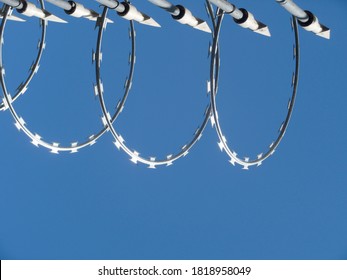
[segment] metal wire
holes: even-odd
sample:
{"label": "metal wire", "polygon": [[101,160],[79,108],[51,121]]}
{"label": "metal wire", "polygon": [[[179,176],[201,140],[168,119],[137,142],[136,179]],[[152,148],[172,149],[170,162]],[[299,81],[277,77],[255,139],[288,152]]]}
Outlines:
{"label": "metal wire", "polygon": [[[75,153],[85,147],[94,145],[99,138],[108,130],[106,123],[103,117],[103,128],[98,132],[90,136],[84,141],[80,143],[75,141],[68,146],[61,146],[57,141],[51,142],[44,141],[42,137],[28,128],[23,118],[19,116],[12,104],[13,99],[7,90],[5,82],[5,69],[2,64],[2,44],[0,47],[0,59],[1,65],[0,81],[4,96],[4,106],[9,109],[15,121],[15,125],[18,129],[23,131],[31,140],[32,144],[38,147],[41,146],[47,148],[53,153],[66,152]],[[131,42],[131,53],[129,57],[129,62],[130,68],[123,96],[117,105],[116,110],[113,116],[108,115],[110,119],[110,123],[113,123],[123,110],[125,102],[128,96],[131,86],[134,72],[135,60],[135,29],[133,23],[130,21],[130,32],[129,34]],[[98,29],[97,46],[101,46],[103,32],[104,32],[107,22],[106,16],[107,14],[107,10],[105,7],[103,14],[103,20],[98,20],[95,27]],[[96,61],[99,66],[100,64],[102,56],[99,49],[97,57],[93,51],[93,63]],[[42,8],[44,8],[43,0],[40,0]],[[95,94],[98,94],[95,87],[94,86]],[[6,15],[4,18],[6,23]],[[45,21],[42,22],[46,25]]]}
{"label": "metal wire", "polygon": [[215,34],[212,47],[210,71],[211,87],[211,96],[210,94],[213,115],[211,119],[212,126],[215,126],[220,142],[218,144],[221,150],[226,152],[230,158],[230,163],[235,165],[235,163],[240,165],[247,170],[251,166],[260,166],[264,160],[273,154],[283,138],[288,127],[295,103],[296,96],[299,77],[300,48],[298,27],[296,18],[292,16],[292,25],[294,32],[294,48],[295,68],[292,80],[292,89],[293,87],[291,98],[288,105],[288,109],[286,117],[280,128],[278,138],[271,144],[266,152],[258,155],[257,158],[251,159],[247,157],[243,158],[239,157],[237,153],[227,144],[227,140],[223,133],[219,120],[216,102],[217,84],[216,74],[219,67],[219,58],[218,49],[220,32],[224,16],[223,10],[218,9],[216,14],[219,15],[215,30]]}
{"label": "metal wire", "polygon": [[[100,65],[99,61],[100,51],[101,45],[99,45],[96,51],[96,62],[97,60],[96,69],[96,75],[97,87],[98,95],[102,111],[104,116],[104,120],[115,140],[114,143],[119,150],[123,150],[125,153],[129,155],[130,159],[133,163],[141,163],[146,165],[150,168],[155,168],[159,166],[168,166],[172,165],[175,161],[182,157],[186,156],[190,150],[201,137],[204,130],[211,116],[211,108],[210,104],[205,112],[204,118],[201,124],[197,129],[194,134],[192,139],[177,152],[169,155],[161,159],[154,157],[147,158],[140,156],[140,153],[128,147],[126,143],[124,138],[118,133],[113,125],[108,112],[103,95],[102,84],[100,76]],[[206,5],[210,15],[214,15],[211,4],[206,0]],[[217,65],[216,76],[218,80],[219,68]],[[107,16],[103,15],[102,22],[105,22]],[[212,16],[211,19],[215,27],[214,17]],[[216,55],[218,59],[218,51],[216,51]]]}
{"label": "metal wire", "polygon": [[[15,94],[11,98],[11,102],[13,102],[20,96],[26,92],[29,84],[34,76],[38,72],[40,65],[39,65],[42,55],[43,51],[46,45],[45,41],[46,35],[46,31],[47,25],[45,21],[40,19],[39,21],[41,28],[41,37],[38,44],[38,51],[35,59],[30,67],[29,72],[27,78],[23,80],[17,88]],[[8,18],[12,13],[14,9],[10,6],[4,4],[2,8],[4,15],[0,27],[0,65],[1,71],[5,71],[4,70],[2,55],[2,47],[4,44],[4,32]],[[7,103],[2,101],[0,104],[0,111],[4,111],[8,108]],[[40,0],[41,7],[43,7],[43,2],[44,1]]]}
{"label": "metal wire", "polygon": [[[130,22],[131,53],[129,59],[130,68],[128,77],[125,84],[124,93],[116,108],[116,111],[112,117],[107,109],[104,98],[104,91],[101,76],[101,65],[102,55],[101,51],[103,34],[107,24],[107,19],[108,7],[104,7],[102,15],[97,21],[96,26],[98,33],[96,46],[96,50],[93,54],[93,62],[95,66],[96,83],[94,87],[95,93],[98,97],[102,111],[103,117],[102,116],[103,127],[99,132],[90,136],[82,143],[74,142],[67,146],[61,146],[56,142],[47,142],[38,134],[31,131],[27,126],[23,118],[19,116],[14,108],[12,103],[15,99],[26,91],[31,80],[37,72],[42,53],[45,47],[46,21],[40,20],[42,28],[41,37],[38,47],[38,54],[30,70],[29,76],[25,81],[21,83],[13,97],[8,93],[5,82],[5,69],[3,65],[3,54],[2,50],[4,33],[7,20],[12,11],[11,7],[5,5],[5,13],[0,28],[1,41],[0,52],[0,81],[4,96],[3,102],[0,107],[1,110],[9,109],[10,112],[15,120],[16,127],[21,130],[31,139],[33,144],[37,146],[42,146],[48,149],[53,153],[66,152],[74,153],[83,148],[95,144],[99,137],[109,130],[115,139],[114,143],[118,149],[123,151],[130,156],[130,160],[135,163],[142,163],[146,165],[150,168],[155,168],[162,165],[170,166],[178,159],[187,155],[195,144],[202,136],[204,130],[209,120],[216,130],[220,142],[218,143],[219,147],[227,153],[230,158],[230,163],[242,165],[245,170],[254,165],[260,166],[265,159],[273,154],[283,138],[288,127],[295,103],[299,76],[300,48],[297,21],[295,17],[291,18],[295,37],[294,50],[295,68],[292,81],[292,94],[288,106],[287,114],[280,128],[278,136],[265,153],[260,154],[254,159],[239,157],[236,152],[230,148],[224,135],[219,121],[216,100],[220,67],[219,47],[219,42],[220,32],[224,16],[224,12],[218,8],[215,15],[211,4],[206,0],[207,11],[213,23],[214,31],[209,51],[211,57],[210,72],[210,80],[208,83],[208,92],[210,95],[210,104],[206,110],[201,124],[195,132],[191,140],[177,152],[169,155],[161,159],[154,157],[147,158],[140,156],[140,153],[129,148],[126,144],[124,139],[116,130],[113,123],[123,110],[131,87],[134,73],[135,59],[135,31],[133,21]],[[40,0],[40,4],[43,10],[44,6],[43,0]]]}

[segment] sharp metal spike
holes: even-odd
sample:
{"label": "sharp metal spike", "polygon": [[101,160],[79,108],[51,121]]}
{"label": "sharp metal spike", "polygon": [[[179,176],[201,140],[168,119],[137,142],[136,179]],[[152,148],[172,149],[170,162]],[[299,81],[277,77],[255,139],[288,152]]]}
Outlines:
{"label": "sharp metal spike", "polygon": [[212,48],[213,50],[211,40],[209,43],[208,53],[208,57],[209,59],[212,53]]}
{"label": "sharp metal spike", "polygon": [[105,128],[107,125],[107,123],[105,115],[104,117],[103,115],[101,119],[104,126]]}
{"label": "sharp metal spike", "polygon": [[16,128],[20,131],[21,130],[21,126],[19,122],[16,121],[15,124]]}
{"label": "sharp metal spike", "polygon": [[130,161],[134,163],[135,164],[139,163],[138,162],[138,158],[136,157],[131,157]]}
{"label": "sharp metal spike", "polygon": [[90,141],[89,146],[94,146],[92,145],[96,144],[96,140],[88,139],[93,141]]}
{"label": "sharp metal spike", "polygon": [[19,121],[22,126],[26,126],[24,125],[26,124],[23,118],[21,117],[20,116]]}
{"label": "sharp metal spike", "polygon": [[96,85],[94,85],[94,95],[97,96],[98,96],[98,86]]}
{"label": "sharp metal spike", "polygon": [[234,166],[235,166],[236,161],[234,161],[236,160],[232,158],[228,161]]}
{"label": "sharp metal spike", "polygon": [[210,119],[212,127],[214,127],[216,123],[214,115],[211,115]]}
{"label": "sharp metal spike", "polygon": [[108,111],[106,115],[109,121],[110,119],[111,121],[111,115]]}
{"label": "sharp metal spike", "polygon": [[92,50],[92,65],[95,61],[96,57],[96,55],[93,49]]}
{"label": "sharp metal spike", "polygon": [[221,151],[225,150],[224,149],[224,145],[222,141],[218,142],[218,145]]}
{"label": "sharp metal spike", "polygon": [[116,149],[120,150],[121,146],[120,142],[116,140],[114,143],[114,145],[118,148]]}
{"label": "sharp metal spike", "polygon": [[104,22],[102,28],[104,30],[106,30],[108,22],[107,20],[105,21]]}
{"label": "sharp metal spike", "polygon": [[123,144],[125,141],[121,135],[118,136],[120,137],[118,137],[120,142]]}
{"label": "sharp metal spike", "polygon": [[155,164],[151,164],[147,167],[150,169],[156,169],[156,165]]}
{"label": "sharp metal spike", "polygon": [[54,143],[56,142],[52,143],[52,144],[54,148],[52,148],[50,152],[54,154],[59,154],[59,143]]}
{"label": "sharp metal spike", "polygon": [[28,88],[26,85],[25,88],[24,86],[21,90],[21,94],[23,95],[26,91],[27,93]]}
{"label": "sharp metal spike", "polygon": [[39,143],[36,139],[32,139],[31,143],[35,146],[38,147],[39,147]]}
{"label": "sharp metal spike", "polygon": [[208,79],[207,84],[207,94],[210,94],[211,92],[211,83]]}
{"label": "sharp metal spike", "polygon": [[9,93],[5,96],[7,96],[8,103],[12,103],[13,102],[12,97],[10,93]]}
{"label": "sharp metal spike", "polygon": [[37,139],[41,140],[42,138],[39,134],[35,133],[35,135],[34,135],[36,139]]}
{"label": "sharp metal spike", "polygon": [[8,109],[9,108],[6,98],[4,98],[2,99],[3,107],[2,106],[1,111],[4,111]]}
{"label": "sharp metal spike", "polygon": [[37,74],[40,67],[40,65],[37,65],[35,69],[34,68],[34,73]]}
{"label": "sharp metal spike", "polygon": [[193,27],[194,28],[201,31],[209,33],[212,33],[212,31],[209,26],[207,22],[202,20],[202,19],[197,18],[197,19],[199,23],[197,26]]}
{"label": "sharp metal spike", "polygon": [[214,117],[216,118],[214,119],[218,121],[219,120],[218,111],[215,111]]}
{"label": "sharp metal spike", "polygon": [[78,142],[73,142],[75,143],[71,143],[71,148],[72,148],[70,152],[71,153],[77,153],[78,152],[78,148],[75,148],[78,146]]}

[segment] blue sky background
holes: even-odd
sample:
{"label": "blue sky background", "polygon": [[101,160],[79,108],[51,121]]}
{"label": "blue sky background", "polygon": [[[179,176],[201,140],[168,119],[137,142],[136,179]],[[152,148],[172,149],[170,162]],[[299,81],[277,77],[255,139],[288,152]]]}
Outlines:
{"label": "blue sky background", "polygon": [[[1,138],[0,229],[0,259],[347,259],[347,222],[346,121],[347,3],[341,0],[319,1],[297,0],[299,5],[317,14],[321,22],[332,29],[332,39],[328,41],[300,29],[301,49],[301,70],[297,101],[290,126],[276,153],[260,167],[245,171],[228,163],[228,157],[218,149],[217,135],[210,125],[189,155],[170,167],[153,170],[132,164],[124,153],[115,148],[111,134],[104,135],[98,143],[75,154],[54,155],[45,149],[33,146],[23,132],[18,132],[8,111],[0,115]],[[170,15],[146,1],[132,1],[138,8],[154,17],[163,27],[158,29],[137,24],[137,60],[133,87],[124,111],[114,125],[129,146],[145,155],[162,157],[179,150],[188,141],[203,118],[203,113],[209,101],[206,91],[206,82],[209,78],[208,50],[210,35],[173,22]],[[264,151],[274,139],[284,117],[291,92],[291,77],[294,66],[292,55],[293,35],[291,31],[289,14],[273,1],[244,1],[233,2],[253,12],[257,18],[270,26],[272,38],[266,38],[237,27],[229,17],[225,18],[221,36],[222,68],[217,102],[221,123],[229,144],[243,156],[255,156]],[[48,141],[66,144],[83,139],[101,129],[101,109],[93,93],[94,69],[90,59],[97,35],[93,22],[68,17],[60,10],[47,2],[46,8],[70,23],[65,25],[50,23],[47,30],[47,45],[38,74],[31,83],[28,92],[13,105],[30,127]],[[130,48],[127,22],[110,11],[109,17],[116,22],[107,26],[103,48],[102,73],[107,104],[111,113],[121,95],[128,68],[127,60]],[[8,89],[12,93],[24,78],[34,57],[40,32],[37,19],[28,19],[26,23],[8,22],[5,36],[4,59]],[[203,1],[186,0],[182,3],[198,16],[207,19]],[[84,5],[102,12],[95,1],[84,1]]]}

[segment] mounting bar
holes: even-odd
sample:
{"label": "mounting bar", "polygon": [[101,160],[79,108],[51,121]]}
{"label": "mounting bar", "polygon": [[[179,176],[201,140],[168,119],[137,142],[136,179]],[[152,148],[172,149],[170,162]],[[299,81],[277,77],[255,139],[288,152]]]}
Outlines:
{"label": "mounting bar", "polygon": [[318,36],[322,37],[326,39],[330,39],[330,29],[327,27],[321,24],[316,16],[311,12],[307,10],[302,9],[298,6],[291,0],[277,0],[275,1],[279,4],[291,14],[297,18],[298,20],[299,25],[303,27],[306,30],[312,32]]}
{"label": "mounting bar", "polygon": [[237,20],[240,20],[243,16],[243,12],[240,10],[234,5],[224,0],[208,0],[212,3],[221,9],[226,13],[231,15],[231,16]]}
{"label": "mounting bar", "polygon": [[157,6],[165,10],[174,16],[178,16],[180,13],[179,7],[178,9],[177,6],[165,0],[148,0],[148,1]]}

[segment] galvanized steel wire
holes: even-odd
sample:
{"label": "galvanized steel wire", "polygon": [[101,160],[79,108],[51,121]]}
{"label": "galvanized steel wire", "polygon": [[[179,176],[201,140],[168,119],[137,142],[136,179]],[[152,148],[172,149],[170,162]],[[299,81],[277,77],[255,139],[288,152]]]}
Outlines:
{"label": "galvanized steel wire", "polygon": [[[4,34],[7,20],[12,11],[10,6],[4,5],[4,14],[0,28],[0,80],[4,98],[0,106],[0,110],[9,110],[15,121],[16,127],[27,135],[34,145],[45,147],[53,153],[67,152],[74,153],[85,147],[93,145],[106,131],[110,131],[114,139],[115,146],[127,154],[133,163],[141,163],[150,168],[172,165],[175,161],[187,155],[201,137],[209,120],[219,136],[219,148],[227,153],[233,165],[238,164],[247,169],[252,166],[259,166],[270,156],[274,153],[286,133],[293,111],[295,103],[299,78],[300,54],[300,46],[297,19],[293,16],[292,23],[294,34],[294,53],[295,67],[292,79],[292,93],[287,109],[287,113],[276,138],[266,151],[253,158],[241,157],[232,149],[224,135],[218,115],[217,100],[220,65],[219,48],[221,27],[223,23],[224,13],[219,7],[215,13],[210,2],[206,0],[206,7],[213,26],[212,43],[209,47],[210,59],[210,80],[208,84],[208,92],[210,96],[210,103],[205,111],[203,120],[189,141],[175,152],[161,158],[151,157],[147,158],[142,156],[140,152],[128,147],[125,140],[115,127],[114,122],[123,110],[127,98],[132,86],[136,59],[135,34],[134,22],[130,20],[130,30],[131,52],[129,58],[129,73],[126,81],[123,95],[116,107],[115,111],[112,116],[108,111],[104,96],[104,87],[101,76],[102,45],[104,32],[108,21],[107,16],[109,8],[104,6],[102,14],[96,23],[97,34],[96,49],[93,53],[93,62],[95,66],[95,83],[94,88],[95,94],[98,98],[103,116],[102,119],[103,127],[96,133],[87,137],[87,140],[72,143],[66,146],[62,146],[56,141],[47,142],[38,134],[33,132],[26,124],[23,118],[19,115],[14,107],[13,102],[27,90],[29,84],[38,70],[45,44],[47,24],[46,20],[38,19],[41,26],[41,37],[39,42],[37,55],[30,69],[28,76],[18,87],[13,97],[8,92],[5,81],[5,68],[3,64],[3,50]],[[39,0],[41,8],[45,9],[43,0]]]}

